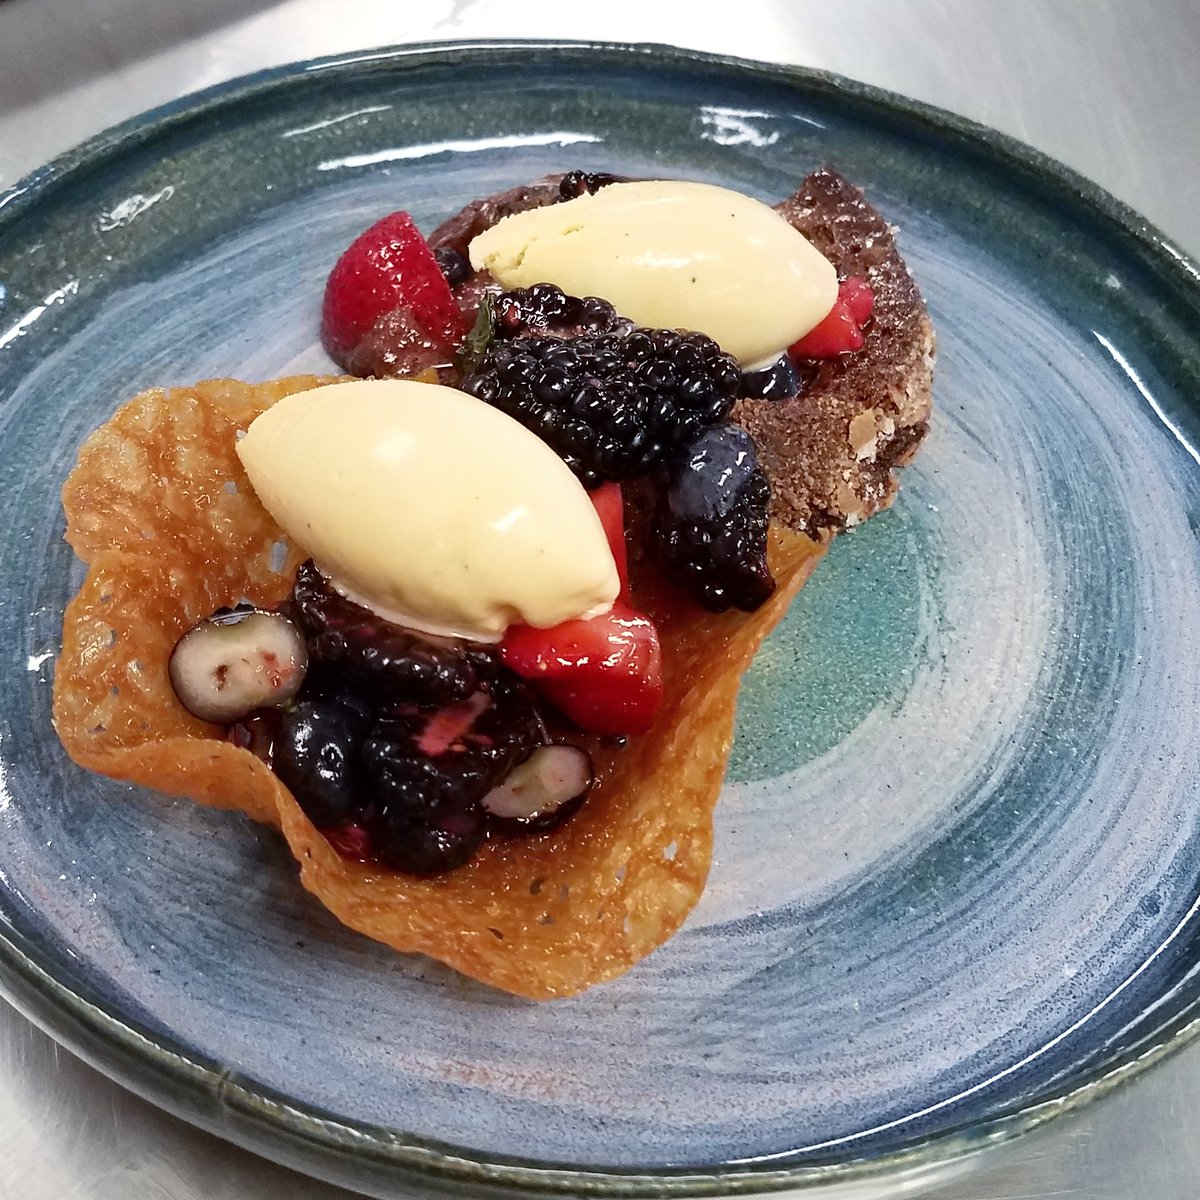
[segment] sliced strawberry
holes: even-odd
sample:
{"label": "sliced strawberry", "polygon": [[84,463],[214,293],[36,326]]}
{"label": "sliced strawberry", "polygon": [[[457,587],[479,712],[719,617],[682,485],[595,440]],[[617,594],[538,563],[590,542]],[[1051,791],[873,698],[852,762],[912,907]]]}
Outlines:
{"label": "sliced strawberry", "polygon": [[451,351],[465,332],[465,320],[429,246],[407,213],[395,212],[375,223],[351,243],[331,271],[325,290],[322,320],[322,340],[330,356],[342,363],[383,315],[398,307],[406,307],[419,327],[432,339]]}
{"label": "sliced strawberry", "polygon": [[591,619],[568,621],[546,630],[523,625],[511,627],[501,645],[501,658],[512,671],[535,684],[552,702],[583,729],[600,734],[629,734],[645,732],[652,724],[661,701],[663,687],[660,649],[656,627],[649,619],[620,600],[610,612]]}
{"label": "sliced strawberry", "polygon": [[479,690],[466,700],[435,711],[415,740],[420,752],[427,757],[434,758],[455,747],[464,734],[468,732],[476,720],[490,705],[489,697]]}
{"label": "sliced strawberry", "polygon": [[619,599],[628,601],[629,597],[629,587],[627,553],[622,492],[618,483],[610,482],[601,485],[588,494],[602,523],[616,566],[620,581]]}
{"label": "sliced strawberry", "polygon": [[848,304],[839,298],[834,304],[829,314],[815,327],[789,348],[789,353],[796,358],[825,359],[861,349],[864,341],[861,329]]}
{"label": "sliced strawberry", "polygon": [[861,326],[870,318],[874,305],[874,295],[873,290],[865,278],[858,276],[851,276],[842,280],[839,286],[838,299],[846,304],[857,323]]}
{"label": "sliced strawberry", "polygon": [[858,276],[852,276],[840,281],[838,295],[829,314],[813,329],[788,349],[793,358],[824,359],[859,350],[865,344],[861,326],[871,317],[874,305],[874,293],[866,279]]}

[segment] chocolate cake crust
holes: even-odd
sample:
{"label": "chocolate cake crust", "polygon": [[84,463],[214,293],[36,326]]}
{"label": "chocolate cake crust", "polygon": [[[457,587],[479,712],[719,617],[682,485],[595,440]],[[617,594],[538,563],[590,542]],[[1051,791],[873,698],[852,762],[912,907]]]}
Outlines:
{"label": "chocolate cake crust", "polygon": [[772,485],[772,517],[817,539],[856,524],[890,504],[899,486],[893,470],[910,460],[928,429],[935,338],[922,298],[896,246],[894,231],[857,188],[831,168],[809,174],[794,195],[777,206],[777,210],[833,263],[840,277],[865,276],[874,291],[875,303],[862,350],[809,366],[804,390],[797,398],[783,401],[741,400],[732,417],[751,433]]}
{"label": "chocolate cake crust", "polygon": [[472,202],[437,226],[428,238],[429,246],[435,250],[444,248],[451,249],[466,257],[469,245],[472,240],[507,216],[556,202],[560,196],[559,186],[563,177],[561,173],[546,176],[542,178]]}

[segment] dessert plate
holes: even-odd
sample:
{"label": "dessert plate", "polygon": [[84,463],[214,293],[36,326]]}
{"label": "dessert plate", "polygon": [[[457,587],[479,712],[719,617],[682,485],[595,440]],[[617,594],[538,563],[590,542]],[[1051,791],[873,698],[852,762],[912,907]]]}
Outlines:
{"label": "dessert plate", "polygon": [[[1035,153],[960,120],[830,76],[645,47],[487,44],[419,47],[303,64],[236,82],[137,119],[71,153],[0,196],[0,542],[7,655],[0,669],[0,978],[16,1005],[109,1075],[198,1124],[275,1158],[364,1190],[428,1189],[664,1196],[781,1189],[961,1154],[1101,1093],[1195,1032],[1200,881],[1200,550],[1200,272],[1130,211]],[[626,977],[573,1000],[534,1006],[350,934],[302,891],[280,840],[248,822],[86,775],[68,762],[50,728],[50,689],[62,610],[81,574],[63,540],[58,490],[83,436],[137,389],[225,374],[257,379],[328,366],[315,339],[322,280],[341,246],[378,215],[403,206],[426,228],[473,197],[567,166],[716,181],[774,200],[822,162],[842,169],[895,222],[940,334],[934,429],[892,511],[838,542],[748,676],[709,888],[683,933]]]}

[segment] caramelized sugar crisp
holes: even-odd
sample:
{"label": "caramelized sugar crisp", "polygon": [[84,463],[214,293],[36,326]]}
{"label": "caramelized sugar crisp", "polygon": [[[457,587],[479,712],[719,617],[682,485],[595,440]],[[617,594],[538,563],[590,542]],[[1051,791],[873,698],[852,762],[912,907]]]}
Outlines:
{"label": "caramelized sugar crisp", "polygon": [[553,833],[522,839],[495,838],[465,867],[435,880],[416,879],[343,859],[316,830],[272,772],[254,756],[221,739],[221,731],[188,715],[173,695],[166,668],[177,637],[217,607],[243,598],[270,605],[285,596],[303,552],[289,544],[253,496],[234,450],[238,430],[283,395],[331,381],[308,377],[255,386],[223,381],[135,397],[86,442],[64,492],[69,541],[90,566],[86,582],[67,610],[55,681],[55,726],[72,759],[88,768],[217,807],[236,809],[280,828],[299,864],[302,883],[347,926],[402,951],[420,951],[494,987],[535,999],[570,995],[624,972],[673,934],[699,898],[710,864],[713,809],[725,774],[740,676],[824,551],[822,545],[793,532],[773,529],[772,564],[780,587],[770,602],[755,614],[705,614],[664,594],[640,597],[660,624],[665,666],[665,703],[653,731],[600,758],[598,785],[580,813]]}

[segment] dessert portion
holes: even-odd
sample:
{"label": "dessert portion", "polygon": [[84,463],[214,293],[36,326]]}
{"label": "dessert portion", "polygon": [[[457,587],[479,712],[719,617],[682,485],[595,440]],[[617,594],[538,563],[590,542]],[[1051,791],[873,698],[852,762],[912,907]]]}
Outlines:
{"label": "dessert portion", "polygon": [[246,812],[281,828],[308,888],[347,925],[402,950],[422,951],[490,984],[536,999],[571,994],[626,970],[676,930],[701,893],[711,851],[711,814],[725,769],[740,676],[837,530],[888,504],[895,489],[891,469],[911,453],[926,428],[932,339],[924,309],[882,220],[841,177],[819,171],[778,211],[725,189],[574,172],[473,203],[425,240],[405,213],[388,215],[351,244],[328,278],[321,331],[330,354],[360,380],[300,379],[255,386],[221,381],[136,397],[89,439],[64,490],[69,539],[90,571],[67,613],[55,685],[55,726],[76,761],[111,775]]}

